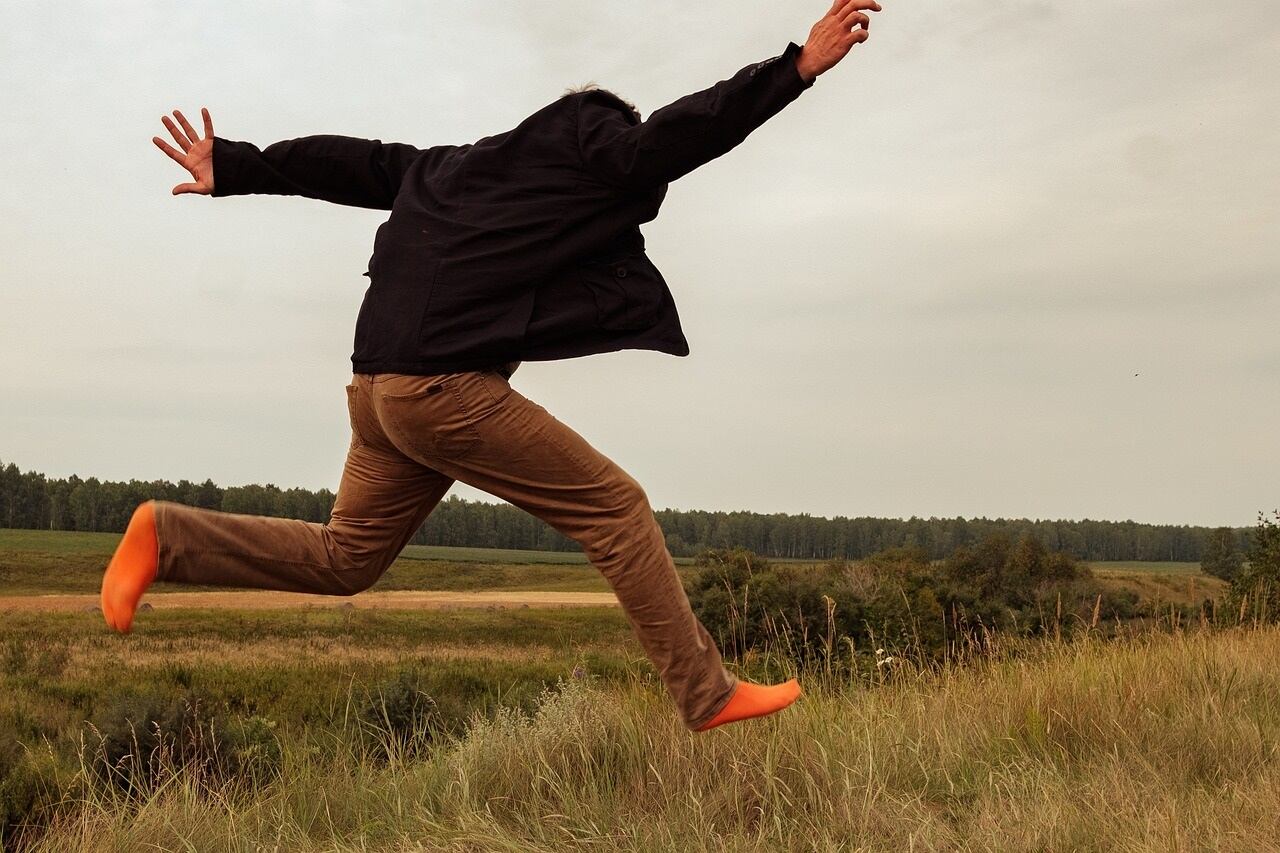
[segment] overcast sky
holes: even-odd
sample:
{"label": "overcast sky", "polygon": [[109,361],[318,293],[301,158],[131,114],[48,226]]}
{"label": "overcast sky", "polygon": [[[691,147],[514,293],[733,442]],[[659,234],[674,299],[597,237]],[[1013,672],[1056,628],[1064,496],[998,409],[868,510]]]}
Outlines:
{"label": "overcast sky", "polygon": [[[848,515],[1136,519],[1144,522],[1249,525],[1280,500],[1280,3],[1238,0],[1194,7],[1144,0],[1085,5],[1018,0],[882,0],[869,40],[734,150],[671,185],[659,219],[642,227],[650,255],[673,289],[692,352],[687,358],[633,351],[521,366],[512,383],[634,474],[657,507]],[[345,397],[354,324],[375,229],[387,214],[298,198],[170,196],[187,175],[150,142],[174,107],[195,120],[207,105],[219,136],[257,143],[328,132],[425,146],[465,143],[509,128],[571,86],[593,80],[633,100],[644,114],[804,40],[827,2],[245,2],[52,2],[0,4],[0,402],[0,459],[49,474],[336,488],[349,437]]]}

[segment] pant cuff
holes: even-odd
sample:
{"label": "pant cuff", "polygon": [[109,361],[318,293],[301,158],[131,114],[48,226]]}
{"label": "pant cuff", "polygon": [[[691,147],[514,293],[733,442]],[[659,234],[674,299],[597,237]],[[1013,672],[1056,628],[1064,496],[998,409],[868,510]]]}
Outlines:
{"label": "pant cuff", "polygon": [[714,703],[709,711],[700,718],[685,722],[686,727],[691,731],[696,731],[720,713],[732,698],[737,688],[739,680],[733,673],[725,669],[725,673],[729,684],[725,695]]}

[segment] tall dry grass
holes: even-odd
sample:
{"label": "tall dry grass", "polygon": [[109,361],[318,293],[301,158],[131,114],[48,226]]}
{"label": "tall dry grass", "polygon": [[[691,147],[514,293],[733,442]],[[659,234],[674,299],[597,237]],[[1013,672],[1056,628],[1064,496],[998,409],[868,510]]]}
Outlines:
{"label": "tall dry grass", "polygon": [[174,773],[126,801],[90,787],[38,845],[41,850],[566,850],[945,850],[1060,851],[1277,850],[1280,828],[1280,628],[1242,627],[1138,634],[1105,642],[1090,634],[1059,641],[1004,641],[966,659],[924,669],[895,656],[869,679],[817,668],[800,674],[807,694],[783,713],[694,735],[680,726],[669,699],[642,665],[623,683],[604,687],[587,676],[548,693],[531,716],[509,711],[473,719],[464,737],[410,759],[388,738],[389,754],[341,747],[326,755],[285,742],[282,775],[256,790],[204,783],[191,774]]}

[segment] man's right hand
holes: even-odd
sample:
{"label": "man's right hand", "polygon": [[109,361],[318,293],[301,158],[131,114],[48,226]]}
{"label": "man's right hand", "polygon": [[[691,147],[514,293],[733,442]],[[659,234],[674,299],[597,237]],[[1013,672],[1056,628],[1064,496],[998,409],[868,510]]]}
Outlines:
{"label": "man's right hand", "polygon": [[171,192],[175,195],[185,193],[211,194],[214,187],[213,164],[212,155],[214,132],[208,108],[201,108],[205,136],[201,138],[180,111],[175,110],[174,114],[181,125],[181,131],[167,115],[161,119],[182,150],[181,154],[157,135],[152,141],[163,151],[191,174],[195,181],[176,185]]}
{"label": "man's right hand", "polygon": [[856,44],[863,42],[868,38],[870,21],[867,11],[881,11],[881,7],[876,0],[835,0],[830,10],[812,27],[808,38],[796,60],[797,70],[806,82],[810,82],[842,60]]}

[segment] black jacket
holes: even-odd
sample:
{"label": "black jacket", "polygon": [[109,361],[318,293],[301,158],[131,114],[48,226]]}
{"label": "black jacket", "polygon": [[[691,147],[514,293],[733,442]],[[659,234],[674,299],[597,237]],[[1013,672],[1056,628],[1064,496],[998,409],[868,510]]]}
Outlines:
{"label": "black jacket", "polygon": [[742,68],[731,77],[656,110],[642,123],[617,96],[596,89],[564,96],[538,110],[513,129],[469,144],[426,147],[324,134],[282,141],[260,150],[251,144],[214,137],[214,197],[254,193],[304,196],[354,206],[392,211],[378,230],[367,274],[370,280],[356,324],[353,371],[431,374],[470,370],[510,361],[559,359],[624,349],[649,349],[682,356],[689,352],[670,289],[647,255],[639,224],[655,219],[670,182],[726,152],[811,86],[794,67],[800,46],[791,41],[781,55]]}

